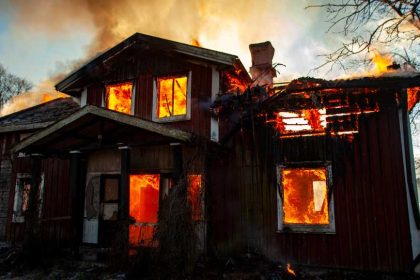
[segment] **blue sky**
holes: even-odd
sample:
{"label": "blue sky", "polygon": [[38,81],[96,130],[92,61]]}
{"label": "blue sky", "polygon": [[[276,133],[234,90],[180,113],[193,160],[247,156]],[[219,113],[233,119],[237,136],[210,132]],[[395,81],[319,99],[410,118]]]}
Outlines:
{"label": "blue sky", "polygon": [[[304,10],[309,1],[277,0],[269,0],[256,3],[247,0],[236,8],[240,10],[237,14],[223,11],[225,1],[213,1],[218,3],[196,7],[195,1],[188,2],[184,9],[194,9],[197,14],[180,22],[174,21],[165,26],[159,25],[156,17],[145,19],[136,18],[134,24],[120,15],[121,22],[116,23],[112,30],[116,35],[114,41],[119,41],[135,32],[141,32],[187,43],[191,41],[191,36],[197,36],[203,47],[214,49],[239,55],[246,67],[250,66],[250,57],[247,44],[270,40],[276,50],[274,61],[286,64],[286,68],[280,68],[283,75],[278,78],[282,81],[301,76],[307,76],[310,70],[322,62],[318,55],[337,43],[335,37],[325,33],[327,26],[320,11],[315,9]],[[32,81],[35,85],[57,73],[70,71],[69,65],[75,60],[88,58],[87,51],[101,27],[97,15],[88,13],[92,7],[85,7],[86,1],[78,0],[71,6],[73,1],[61,1],[65,4],[54,4],[53,0],[29,1],[16,1],[0,0],[0,61],[10,72]],[[160,9],[162,7],[140,1],[122,1],[121,6],[127,10],[115,11],[115,13],[128,13],[137,8],[140,12],[145,9]],[[158,14],[165,21],[163,14],[170,20],[178,9],[171,0],[165,0],[167,9]],[[80,2],[80,11],[72,7]],[[99,18],[106,24],[109,18]],[[53,14],[58,13],[63,13],[62,17]],[[114,9],[121,7],[109,6]],[[75,10],[67,12],[70,8]],[[113,17],[111,12],[108,16]]]}

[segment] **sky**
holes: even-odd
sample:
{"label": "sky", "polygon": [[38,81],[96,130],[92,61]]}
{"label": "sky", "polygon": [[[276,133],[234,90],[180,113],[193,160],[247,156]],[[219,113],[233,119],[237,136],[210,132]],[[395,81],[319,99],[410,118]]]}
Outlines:
{"label": "sky", "polygon": [[[277,80],[286,81],[302,76],[324,76],[324,73],[311,72],[312,69],[321,64],[322,60],[319,56],[338,44],[337,35],[325,33],[328,27],[323,12],[316,8],[304,9],[314,1],[295,0],[237,1],[182,1],[168,0],[151,2],[147,1],[99,1],[83,0],[65,1],[43,0],[35,1],[13,0],[0,0],[0,62],[10,72],[29,80],[36,86],[56,75],[68,73],[83,62],[112,46],[135,32],[143,33],[186,43],[191,43],[193,39],[197,39],[203,47],[238,55],[245,66],[249,68],[251,59],[247,45],[270,40],[276,50],[274,60],[287,66],[279,68],[281,74]],[[332,72],[329,76],[339,75],[339,72]]]}

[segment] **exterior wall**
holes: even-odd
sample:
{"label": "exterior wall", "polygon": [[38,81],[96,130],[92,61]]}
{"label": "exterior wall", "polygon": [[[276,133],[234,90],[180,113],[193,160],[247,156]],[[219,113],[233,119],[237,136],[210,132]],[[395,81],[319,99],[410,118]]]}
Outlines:
{"label": "exterior wall", "polygon": [[[44,179],[44,182],[41,211],[41,236],[49,245],[58,247],[68,244],[71,237],[71,211],[69,181],[69,161],[56,158],[47,158],[42,160],[41,167],[41,175]],[[8,212],[7,239],[13,242],[19,242],[24,239],[25,223],[12,223],[14,197],[15,193],[14,182],[16,182],[16,174],[23,173],[31,174],[32,171],[31,160],[28,156],[23,158],[15,158],[13,161],[13,172],[11,175],[11,183],[9,199]]]}
{"label": "exterior wall", "polygon": [[[395,102],[395,95],[389,94],[383,97],[380,113],[360,117],[359,132],[352,140],[335,138],[329,139],[322,137],[308,137],[279,140],[274,134],[272,128],[261,125],[256,126],[256,144],[249,132],[237,133],[230,143],[231,150],[211,162],[210,194],[211,236],[212,247],[216,254],[226,255],[247,250],[263,253],[272,259],[278,261],[330,267],[390,271],[410,271],[412,258],[404,174],[397,106]],[[277,232],[277,199],[276,164],[304,161],[332,161],[332,166],[335,225],[336,230],[335,234]]]}
{"label": "exterior wall", "polygon": [[0,240],[4,240],[6,237],[6,233],[8,212],[8,208],[9,202],[10,192],[12,185],[12,162],[10,153],[8,152],[10,148],[16,141],[16,134],[4,134],[0,136],[0,145],[1,151],[0,164]]}
{"label": "exterior wall", "polygon": [[100,83],[89,86],[87,96],[87,103],[101,107],[105,88],[102,84],[109,84],[133,81],[135,85],[135,104],[134,109],[135,115],[143,119],[152,121],[153,101],[153,85],[155,77],[160,76],[168,76],[178,74],[188,74],[191,70],[191,116],[190,120],[169,122],[163,124],[201,135],[210,138],[210,115],[209,106],[211,105],[212,87],[212,69],[210,65],[197,64],[185,61],[185,59],[179,59],[171,57],[165,57],[161,55],[150,55],[146,57],[142,56],[129,61],[122,60],[119,64],[113,66],[111,71],[104,77]]}

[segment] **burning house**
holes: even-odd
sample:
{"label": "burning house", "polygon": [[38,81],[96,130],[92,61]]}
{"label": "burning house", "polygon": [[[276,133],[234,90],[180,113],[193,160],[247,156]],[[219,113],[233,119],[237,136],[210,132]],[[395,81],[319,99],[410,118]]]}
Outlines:
{"label": "burning house", "polygon": [[[261,253],[276,261],[342,268],[393,271],[409,271],[420,253],[420,219],[414,173],[408,113],[419,98],[420,74],[414,73],[331,81],[301,78],[281,87],[271,87],[274,70],[271,61],[274,51],[269,43],[252,45],[253,61],[252,79],[236,56],[140,34],[135,34],[69,75],[56,85],[56,89],[78,99],[80,107],[61,118],[15,140],[11,149],[13,161],[32,160],[30,180],[17,174],[28,172],[11,169],[8,229],[22,227],[29,222],[13,218],[17,206],[24,204],[23,190],[31,189],[33,199],[28,198],[29,210],[37,209],[39,231],[52,232],[59,227],[58,240],[77,246],[84,244],[108,248],[116,242],[125,243],[130,247],[157,246],[154,232],[167,198],[174,186],[185,180],[185,202],[190,205],[191,217],[202,250],[222,257],[246,251]],[[46,213],[60,213],[50,219],[66,217],[64,224],[47,223]],[[8,239],[18,240],[16,230],[8,230]],[[43,162],[56,162],[52,168]]]}

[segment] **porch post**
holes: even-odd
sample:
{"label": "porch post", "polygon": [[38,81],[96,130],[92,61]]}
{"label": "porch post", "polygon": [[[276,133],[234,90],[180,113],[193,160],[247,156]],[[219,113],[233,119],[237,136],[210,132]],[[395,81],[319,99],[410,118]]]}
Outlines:
{"label": "porch post", "polygon": [[172,143],[169,145],[171,145],[173,153],[174,171],[174,178],[177,182],[178,181],[183,171],[183,160],[182,147],[181,143]]}
{"label": "porch post", "polygon": [[70,151],[70,179],[71,201],[72,216],[73,240],[73,251],[76,256],[78,255],[79,246],[82,241],[83,227],[84,197],[84,190],[82,180],[82,168],[81,155],[80,151]]}
{"label": "porch post", "polygon": [[120,204],[119,213],[119,217],[122,227],[121,232],[122,236],[121,237],[123,242],[123,246],[127,246],[123,249],[128,249],[128,237],[129,217],[129,183],[130,161],[130,148],[127,146],[122,146],[118,148],[121,153],[121,168],[120,185],[119,206]]}

